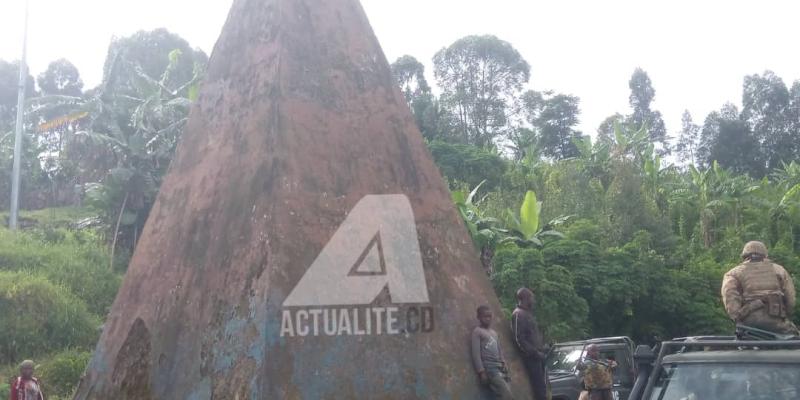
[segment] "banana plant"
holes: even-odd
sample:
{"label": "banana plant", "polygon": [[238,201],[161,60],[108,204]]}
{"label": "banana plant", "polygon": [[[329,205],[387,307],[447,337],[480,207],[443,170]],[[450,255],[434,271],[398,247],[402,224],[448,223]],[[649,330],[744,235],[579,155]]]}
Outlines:
{"label": "banana plant", "polygon": [[608,189],[612,176],[610,172],[612,159],[610,147],[609,143],[597,140],[594,144],[589,136],[582,136],[571,140],[578,150],[579,155],[573,159],[577,161],[584,172],[591,178],[596,179],[601,183],[604,190]]}
{"label": "banana plant", "polygon": [[702,237],[703,243],[705,248],[710,248],[713,240],[713,223],[717,216],[715,210],[721,207],[723,203],[716,199],[714,176],[712,170],[719,167],[715,160],[712,169],[699,170],[693,165],[690,166],[690,172],[694,188],[691,194],[690,199],[695,201],[700,214],[700,220]]}
{"label": "banana plant", "polygon": [[782,166],[771,174],[771,179],[780,187],[787,190],[800,183],[800,162],[792,161],[789,163],[782,163]]}
{"label": "banana plant", "polygon": [[650,145],[642,156],[643,162],[642,169],[644,173],[644,180],[647,193],[658,207],[659,201],[660,196],[659,189],[662,189],[661,180],[662,171],[661,164],[661,157],[654,152],[654,146]]}
{"label": "banana plant", "polygon": [[800,184],[796,184],[784,193],[779,203],[770,209],[770,231],[773,242],[778,242],[781,231],[785,232],[787,226],[795,250],[800,249]]}
{"label": "banana plant", "polygon": [[198,84],[203,74],[203,65],[196,64],[192,78],[185,82],[176,82],[175,72],[179,66],[180,50],[174,50],[169,55],[169,62],[161,77],[155,78],[147,75],[138,63],[124,59],[119,53],[111,54],[104,71],[104,80],[95,93],[84,98],[63,96],[47,96],[36,100],[33,115],[47,115],[57,112],[85,114],[85,118],[73,135],[76,140],[83,140],[106,157],[97,166],[107,172],[101,181],[87,184],[87,201],[101,212],[111,235],[112,263],[119,236],[125,237],[132,250],[135,245],[141,228],[174,152],[187,120],[190,106],[197,96]]}
{"label": "banana plant", "polygon": [[761,186],[753,182],[748,176],[742,175],[733,176],[730,172],[717,166],[714,170],[716,177],[718,195],[721,200],[725,204],[725,208],[729,211],[733,221],[734,228],[740,235],[741,216],[747,202],[753,193],[761,189]]}
{"label": "banana plant", "polygon": [[477,205],[475,198],[480,188],[486,182],[485,180],[478,184],[468,195],[463,191],[453,191],[452,198],[476,248],[480,251],[480,257],[483,267],[487,274],[491,274],[493,270],[493,258],[495,250],[504,237],[508,234],[508,231],[501,226],[501,221],[495,218],[486,216],[483,212]]}
{"label": "banana plant", "polygon": [[614,142],[612,154],[616,158],[622,158],[632,154],[635,158],[641,155],[643,151],[649,144],[649,135],[647,126],[644,123],[638,130],[634,131],[629,130],[627,126],[616,121],[614,123]]}
{"label": "banana plant", "polygon": [[538,201],[534,190],[527,191],[523,202],[521,205],[518,218],[511,210],[507,210],[508,220],[508,224],[512,227],[509,231],[510,235],[500,241],[503,244],[513,243],[521,247],[536,247],[540,248],[544,246],[545,241],[548,237],[557,239],[564,238],[563,234],[554,228],[570,220],[571,216],[562,216],[552,220],[541,226],[540,221],[542,202]]}

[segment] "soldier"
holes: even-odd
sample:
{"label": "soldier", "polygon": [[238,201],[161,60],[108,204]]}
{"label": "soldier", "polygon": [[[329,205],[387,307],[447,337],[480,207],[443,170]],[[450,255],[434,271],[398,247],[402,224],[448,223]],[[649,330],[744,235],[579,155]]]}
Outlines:
{"label": "soldier", "polygon": [[722,297],[725,308],[729,316],[737,323],[781,334],[799,335],[797,328],[788,317],[794,310],[796,299],[795,289],[792,278],[782,266],[773,263],[769,260],[766,246],[762,242],[752,241],[745,245],[741,255],[743,263],[727,272],[724,277],[722,287]]}
{"label": "soldier", "polygon": [[616,362],[612,360],[600,360],[599,348],[594,343],[586,347],[586,357],[578,364],[578,368],[583,374],[583,384],[586,392],[581,393],[581,399],[594,400],[613,400],[614,398],[612,391],[613,387],[613,370],[616,366]]}
{"label": "soldier", "polygon": [[523,356],[523,362],[528,372],[534,395],[535,400],[547,400],[547,392],[545,360],[547,352],[543,343],[543,339],[533,312],[535,304],[535,298],[533,292],[526,288],[520,288],[516,295],[518,303],[517,308],[513,311],[511,325],[515,341]]}

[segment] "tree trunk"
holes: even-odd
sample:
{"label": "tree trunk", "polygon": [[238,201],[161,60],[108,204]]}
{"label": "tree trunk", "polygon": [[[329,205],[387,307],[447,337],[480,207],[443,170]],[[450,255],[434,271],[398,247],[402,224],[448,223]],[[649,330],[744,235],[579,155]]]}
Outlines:
{"label": "tree trunk", "polygon": [[493,269],[493,260],[494,250],[488,246],[484,246],[481,250],[481,254],[480,257],[484,270],[488,276],[491,276]]}
{"label": "tree trunk", "polygon": [[703,238],[704,247],[707,249],[711,247],[712,243],[711,231],[709,218],[704,214],[701,218],[701,227]]}
{"label": "tree trunk", "polygon": [[113,266],[116,246],[120,226],[122,217],[124,213],[129,195],[129,194],[126,190],[126,193],[122,203],[113,234],[112,245],[111,243],[110,262],[110,270],[113,270]]}

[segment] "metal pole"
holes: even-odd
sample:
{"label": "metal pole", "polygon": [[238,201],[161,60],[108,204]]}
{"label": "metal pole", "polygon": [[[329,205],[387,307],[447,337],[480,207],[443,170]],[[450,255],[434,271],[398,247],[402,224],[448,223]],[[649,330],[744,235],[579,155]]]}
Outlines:
{"label": "metal pole", "polygon": [[9,228],[16,231],[17,227],[19,201],[20,171],[21,167],[22,145],[22,137],[24,125],[24,111],[27,71],[26,59],[27,45],[28,19],[29,1],[26,0],[22,55],[19,67],[19,86],[17,108],[17,114],[15,136],[14,155],[12,173],[12,184],[10,206]]}

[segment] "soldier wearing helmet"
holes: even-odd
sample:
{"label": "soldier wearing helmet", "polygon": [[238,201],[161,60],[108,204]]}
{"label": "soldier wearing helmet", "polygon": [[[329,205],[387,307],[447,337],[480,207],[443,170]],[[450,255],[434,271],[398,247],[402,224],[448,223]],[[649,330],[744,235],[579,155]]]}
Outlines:
{"label": "soldier wearing helmet", "polygon": [[783,267],[768,260],[767,247],[763,243],[756,241],[751,241],[744,246],[741,257],[743,262],[726,273],[723,279],[722,290],[722,297],[725,308],[729,316],[737,323],[781,334],[787,334],[798,335],[798,330],[789,317],[793,312],[796,300],[795,288],[791,277]]}
{"label": "soldier wearing helmet", "polygon": [[585,356],[578,364],[577,368],[583,375],[583,385],[584,389],[579,396],[579,400],[613,400],[615,397],[613,391],[613,371],[617,365],[615,361],[601,358],[599,347],[595,344],[591,344],[585,348]]}

